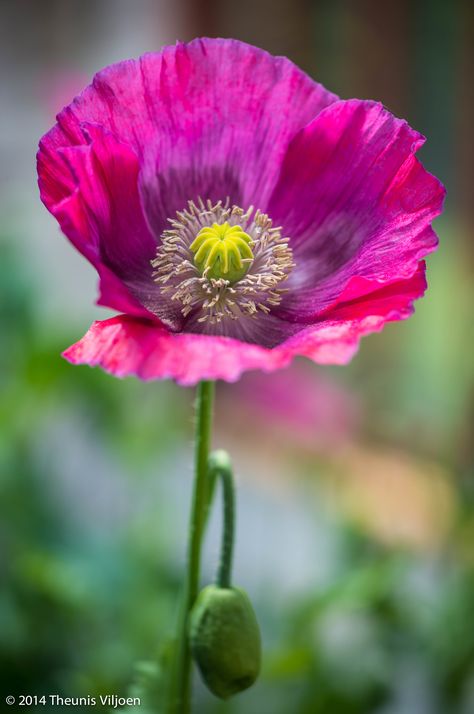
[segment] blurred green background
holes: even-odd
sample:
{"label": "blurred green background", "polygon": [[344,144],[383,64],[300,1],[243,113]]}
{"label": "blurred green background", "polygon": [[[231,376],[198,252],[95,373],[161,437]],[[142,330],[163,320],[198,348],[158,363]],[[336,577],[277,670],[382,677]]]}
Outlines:
{"label": "blurred green background", "polygon": [[[211,697],[196,680],[196,712],[238,714],[472,714],[474,710],[474,572],[472,236],[473,226],[474,15],[472,2],[339,0],[96,0],[0,0],[0,211],[1,404],[0,409],[0,651],[1,709],[6,694],[58,694],[65,696],[141,693],[141,712],[157,711],[160,651],[173,633],[183,572],[192,465],[192,392],[169,383],[120,382],[97,370],[70,367],[59,353],[83,334],[92,320],[109,315],[95,306],[95,274],[62,236],[36,194],[34,159],[37,141],[54,121],[54,115],[102,65],[201,34],[238,37],[289,57],[340,96],[376,98],[429,137],[421,159],[448,187],[447,211],[437,224],[442,246],[428,261],[430,289],[409,322],[389,325],[382,334],[368,338],[348,368],[324,368],[301,361],[275,376],[248,374],[237,385],[218,385],[215,444],[230,449],[237,465],[239,512],[235,578],[250,593],[262,626],[265,652],[263,676],[250,691],[224,705]],[[218,512],[211,519],[204,559],[204,580],[210,580],[216,563],[220,525]]]}

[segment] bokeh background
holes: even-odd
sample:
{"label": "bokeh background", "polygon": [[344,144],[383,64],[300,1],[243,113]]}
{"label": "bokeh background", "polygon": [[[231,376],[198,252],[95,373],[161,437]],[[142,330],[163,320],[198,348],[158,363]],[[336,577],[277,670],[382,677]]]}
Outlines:
{"label": "bokeh background", "polygon": [[[91,368],[71,368],[58,355],[107,312],[94,306],[96,275],[70,246],[38,199],[34,166],[37,141],[53,122],[55,114],[103,65],[197,35],[237,37],[291,58],[341,97],[375,98],[429,137],[420,158],[449,187],[446,214],[436,223],[442,245],[429,260],[429,290],[409,322],[389,325],[382,334],[365,339],[357,357],[348,368],[324,368],[298,361],[289,369],[271,376],[248,374],[237,385],[218,385],[215,443],[233,451],[239,484],[236,580],[250,592],[262,626],[265,652],[263,676],[252,690],[223,705],[196,683],[196,712],[239,714],[472,714],[474,710],[474,655],[473,320],[474,26],[473,4],[454,0],[400,0],[395,3],[340,0],[0,0],[0,336],[0,472],[0,672],[2,709],[5,694],[60,694],[64,696],[141,693],[141,712],[158,711],[161,650],[173,632],[183,571],[191,479],[192,391],[167,383],[121,382]],[[204,579],[210,580],[217,560],[219,513],[212,516],[204,559]]]}

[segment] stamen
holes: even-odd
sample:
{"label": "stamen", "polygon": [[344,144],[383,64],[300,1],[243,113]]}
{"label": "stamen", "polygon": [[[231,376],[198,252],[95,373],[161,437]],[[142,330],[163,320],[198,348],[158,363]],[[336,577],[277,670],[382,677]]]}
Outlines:
{"label": "stamen", "polygon": [[286,280],[294,265],[288,238],[281,237],[281,227],[273,227],[270,217],[251,206],[246,210],[220,201],[215,204],[199,199],[197,203],[190,201],[187,208],[176,213],[176,218],[169,219],[171,228],[163,232],[162,241],[152,262],[154,279],[161,287],[162,292],[172,300],[181,304],[181,311],[184,317],[192,316],[198,325],[218,325],[227,320],[238,320],[246,317],[256,319],[258,315],[267,314],[280,303],[284,289],[279,285]]}

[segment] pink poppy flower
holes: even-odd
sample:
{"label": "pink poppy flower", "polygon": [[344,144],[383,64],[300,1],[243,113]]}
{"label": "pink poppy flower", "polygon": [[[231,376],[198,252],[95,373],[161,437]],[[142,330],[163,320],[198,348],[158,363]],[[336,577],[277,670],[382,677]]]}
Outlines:
{"label": "pink poppy flower", "polygon": [[38,155],[40,196],[72,243],[95,267],[100,277],[100,303],[125,314],[93,324],[84,337],[64,353],[69,362],[98,365],[117,376],[134,374],[144,379],[170,377],[187,386],[203,379],[235,380],[249,368],[270,371],[286,366],[299,354],[320,363],[346,363],[352,357],[363,334],[381,330],[387,321],[405,319],[426,288],[423,258],[438,245],[430,223],[440,213],[445,189],[414,157],[424,138],[375,101],[340,100],[288,61],[236,40],[200,39],[105,68],[58,116],[56,126],[42,138]]}

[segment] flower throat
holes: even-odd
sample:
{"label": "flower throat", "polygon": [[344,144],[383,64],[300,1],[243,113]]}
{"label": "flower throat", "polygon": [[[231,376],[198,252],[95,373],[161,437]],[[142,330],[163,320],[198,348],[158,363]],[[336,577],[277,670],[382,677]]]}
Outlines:
{"label": "flower throat", "polygon": [[259,315],[267,314],[280,303],[285,290],[280,286],[288,277],[294,265],[289,240],[281,236],[281,228],[273,226],[270,217],[251,206],[245,211],[239,206],[200,200],[196,202],[190,201],[187,208],[176,213],[176,218],[169,219],[171,227],[162,234],[162,241],[152,262],[154,279],[171,300],[180,303],[183,316],[192,320],[196,331],[214,332],[210,328],[226,321],[247,318],[257,319]]}

